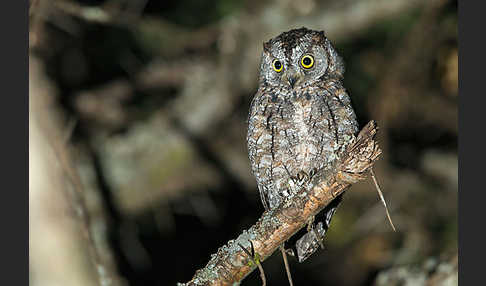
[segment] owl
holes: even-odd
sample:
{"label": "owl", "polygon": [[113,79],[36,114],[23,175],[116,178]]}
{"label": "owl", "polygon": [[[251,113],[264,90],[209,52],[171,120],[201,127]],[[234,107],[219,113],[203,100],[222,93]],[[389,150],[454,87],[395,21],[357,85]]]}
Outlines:
{"label": "owl", "polygon": [[[346,145],[358,131],[358,124],[350,99],[342,83],[344,72],[344,63],[323,31],[311,30],[303,27],[285,32],[263,44],[263,50],[260,67],[259,88],[252,100],[248,120],[247,144],[252,172],[256,178],[261,200],[266,210],[273,209],[292,197],[306,185],[318,171],[330,168],[340,156]],[[308,232],[298,239],[292,253],[302,262],[322,245],[322,240],[341,198],[340,196],[320,213],[322,221],[309,222]]]}

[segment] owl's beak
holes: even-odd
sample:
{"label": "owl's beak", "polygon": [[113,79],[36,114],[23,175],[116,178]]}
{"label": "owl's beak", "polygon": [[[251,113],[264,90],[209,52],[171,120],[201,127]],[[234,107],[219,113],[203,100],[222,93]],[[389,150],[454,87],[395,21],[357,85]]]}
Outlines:
{"label": "owl's beak", "polygon": [[291,87],[294,88],[294,86],[297,81],[297,77],[296,76],[292,76],[288,78],[288,81]]}
{"label": "owl's beak", "polygon": [[288,82],[292,89],[300,82],[303,77],[303,75],[299,72],[293,72],[289,71],[285,76]]}

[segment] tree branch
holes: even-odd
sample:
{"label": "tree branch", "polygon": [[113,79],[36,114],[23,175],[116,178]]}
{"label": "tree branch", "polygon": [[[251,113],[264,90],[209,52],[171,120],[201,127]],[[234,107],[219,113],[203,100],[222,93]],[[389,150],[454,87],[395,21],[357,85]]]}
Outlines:
{"label": "tree branch", "polygon": [[256,254],[263,261],[272,254],[283,243],[298,231],[305,226],[309,218],[319,212],[350,185],[365,178],[368,170],[378,158],[381,152],[374,138],[377,130],[375,121],[370,121],[361,131],[347,146],[346,150],[340,158],[331,169],[319,172],[311,179],[311,186],[308,192],[304,189],[297,194],[290,200],[275,209],[264,212],[262,216],[250,229],[246,230],[235,240],[231,240],[225,245],[219,248],[216,254],[211,255],[211,259],[204,268],[198,270],[190,282],[177,284],[181,286],[210,285],[231,285],[235,282],[240,281],[253,271],[256,267],[248,256],[238,245],[242,245],[246,248],[250,247],[250,239],[253,245]]}

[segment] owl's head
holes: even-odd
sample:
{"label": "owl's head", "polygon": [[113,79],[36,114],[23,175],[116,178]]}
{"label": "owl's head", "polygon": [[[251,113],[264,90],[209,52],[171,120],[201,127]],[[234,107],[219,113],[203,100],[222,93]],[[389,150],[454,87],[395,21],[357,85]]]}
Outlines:
{"label": "owl's head", "polygon": [[285,86],[291,89],[299,87],[311,85],[317,81],[328,79],[342,79],[344,72],[344,63],[330,42],[325,36],[323,31],[310,30],[304,27],[285,32],[263,44],[263,52],[260,71],[260,81],[266,84],[274,86]]}

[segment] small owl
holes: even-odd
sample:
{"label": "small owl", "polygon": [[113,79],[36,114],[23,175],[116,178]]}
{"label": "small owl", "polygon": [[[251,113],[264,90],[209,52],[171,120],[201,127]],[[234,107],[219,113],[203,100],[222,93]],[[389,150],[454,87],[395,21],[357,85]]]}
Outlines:
{"label": "small owl", "polygon": [[[338,159],[345,146],[358,131],[356,116],[347,93],[342,84],[344,69],[344,63],[323,32],[301,28],[285,32],[263,44],[263,52],[261,61],[258,90],[251,103],[248,121],[247,143],[252,171],[256,179],[262,203],[266,209],[273,209],[293,196],[307,184],[316,172],[331,167],[334,161]],[[295,246],[297,258],[301,262],[317,250],[328,227],[331,219],[342,197],[340,197],[321,212],[323,219],[315,224],[311,222],[307,233],[297,240]]]}

